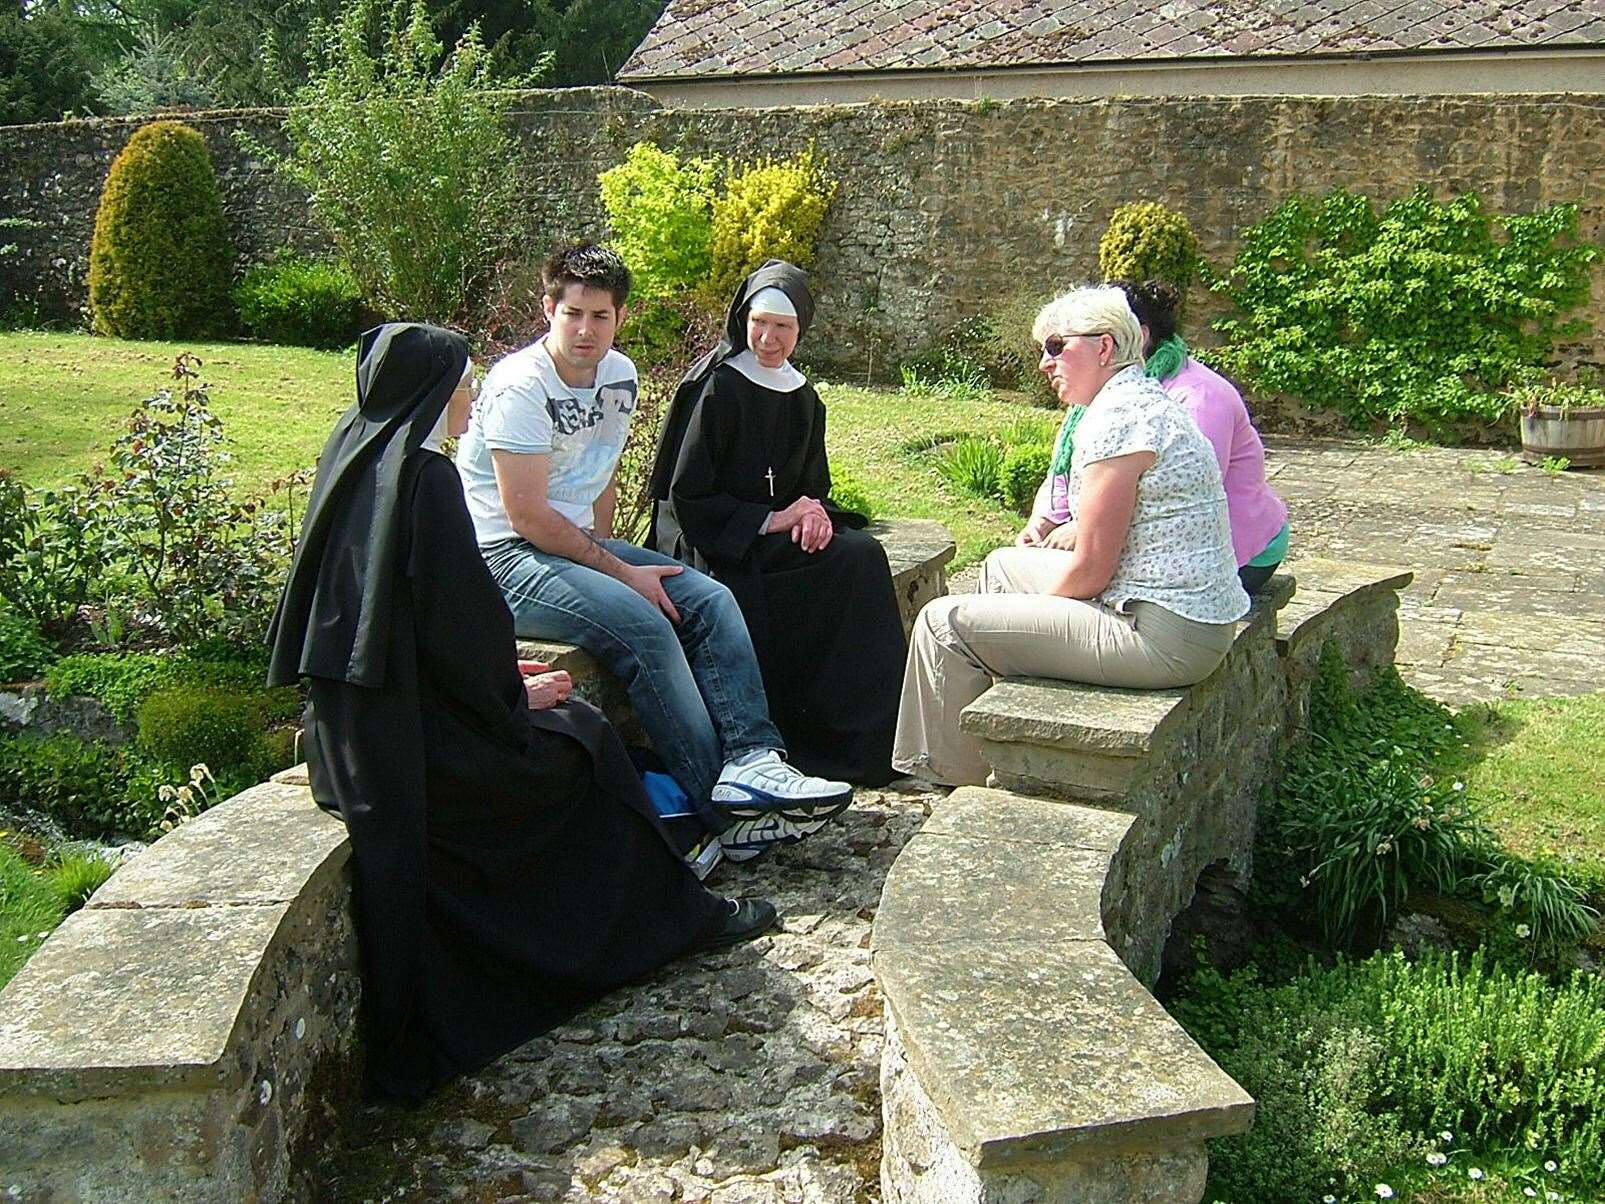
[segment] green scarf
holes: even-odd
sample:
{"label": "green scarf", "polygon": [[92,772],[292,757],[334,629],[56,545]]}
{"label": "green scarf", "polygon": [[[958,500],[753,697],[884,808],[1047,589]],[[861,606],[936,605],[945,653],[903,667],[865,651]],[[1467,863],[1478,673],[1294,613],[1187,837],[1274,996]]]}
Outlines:
{"label": "green scarf", "polygon": [[1088,407],[1071,404],[1057,436],[1051,462],[1050,475],[1059,476],[1068,474],[1073,451],[1073,434]]}
{"label": "green scarf", "polygon": [[1146,360],[1145,373],[1147,377],[1164,382],[1177,375],[1184,367],[1188,354],[1188,349],[1180,336],[1174,334],[1155,347]]}

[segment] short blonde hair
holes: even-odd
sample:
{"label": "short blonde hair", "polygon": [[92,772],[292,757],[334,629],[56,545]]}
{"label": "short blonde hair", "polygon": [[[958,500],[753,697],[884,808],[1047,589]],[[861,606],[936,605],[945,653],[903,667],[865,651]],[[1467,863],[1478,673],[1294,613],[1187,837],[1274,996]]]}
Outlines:
{"label": "short blonde hair", "polygon": [[1082,286],[1060,294],[1040,310],[1033,324],[1032,336],[1039,343],[1052,334],[1109,334],[1114,340],[1114,359],[1111,366],[1121,367],[1142,362],[1142,330],[1122,290],[1107,286]]}

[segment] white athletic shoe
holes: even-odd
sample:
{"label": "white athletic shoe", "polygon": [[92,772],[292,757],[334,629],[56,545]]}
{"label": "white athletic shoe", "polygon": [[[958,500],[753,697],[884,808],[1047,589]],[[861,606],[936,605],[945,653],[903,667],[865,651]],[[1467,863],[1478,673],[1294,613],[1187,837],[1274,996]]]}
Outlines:
{"label": "white athletic shoe", "polygon": [[756,857],[774,844],[795,842],[818,830],[850,805],[853,791],[848,783],[807,776],[785,762],[776,750],[760,750],[727,763],[710,797],[715,807],[735,821],[719,835],[726,859],[739,862]]}

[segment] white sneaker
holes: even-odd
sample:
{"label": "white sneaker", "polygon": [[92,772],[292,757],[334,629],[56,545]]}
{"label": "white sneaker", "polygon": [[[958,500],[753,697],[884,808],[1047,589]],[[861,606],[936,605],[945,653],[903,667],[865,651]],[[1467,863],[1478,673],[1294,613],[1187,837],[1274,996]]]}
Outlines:
{"label": "white sneaker", "polygon": [[795,842],[818,830],[850,805],[853,791],[848,783],[807,776],[785,762],[776,750],[751,752],[726,764],[710,797],[716,808],[734,821],[719,837],[726,857],[733,862],[754,858],[774,844]]}

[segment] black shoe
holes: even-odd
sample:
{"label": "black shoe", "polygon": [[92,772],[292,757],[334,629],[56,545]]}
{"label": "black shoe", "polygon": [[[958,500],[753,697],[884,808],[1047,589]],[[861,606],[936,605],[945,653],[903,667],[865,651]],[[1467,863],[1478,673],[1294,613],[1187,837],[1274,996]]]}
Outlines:
{"label": "black shoe", "polygon": [[748,897],[723,900],[726,910],[718,927],[699,944],[698,950],[721,949],[753,939],[768,931],[777,921],[778,915],[774,906],[765,899]]}

